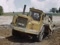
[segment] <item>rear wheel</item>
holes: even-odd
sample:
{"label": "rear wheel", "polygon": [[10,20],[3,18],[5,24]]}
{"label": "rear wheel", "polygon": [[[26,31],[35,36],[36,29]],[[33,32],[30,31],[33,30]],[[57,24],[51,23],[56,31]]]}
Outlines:
{"label": "rear wheel", "polygon": [[45,25],[44,37],[44,38],[50,34],[51,33],[51,29],[50,29],[49,25]]}

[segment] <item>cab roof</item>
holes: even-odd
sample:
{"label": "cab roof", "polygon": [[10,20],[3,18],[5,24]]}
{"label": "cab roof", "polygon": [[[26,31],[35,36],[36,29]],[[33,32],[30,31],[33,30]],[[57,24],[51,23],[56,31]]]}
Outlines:
{"label": "cab roof", "polygon": [[43,11],[38,9],[30,8],[30,11],[36,12],[41,14],[42,12],[43,14]]}

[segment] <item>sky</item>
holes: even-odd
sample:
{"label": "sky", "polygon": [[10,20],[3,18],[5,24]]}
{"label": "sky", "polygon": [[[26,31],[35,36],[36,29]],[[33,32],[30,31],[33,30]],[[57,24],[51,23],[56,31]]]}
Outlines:
{"label": "sky", "polygon": [[24,5],[27,5],[26,10],[27,13],[29,10],[29,8],[33,7],[37,9],[43,10],[44,12],[48,12],[50,9],[54,7],[58,9],[60,6],[60,0],[0,0],[0,6],[2,6],[5,13],[6,12],[14,12],[12,11],[17,12],[22,12],[23,10]]}

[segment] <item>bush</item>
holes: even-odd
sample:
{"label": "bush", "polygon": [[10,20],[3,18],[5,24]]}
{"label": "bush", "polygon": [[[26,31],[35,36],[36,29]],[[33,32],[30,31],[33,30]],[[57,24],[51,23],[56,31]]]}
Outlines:
{"label": "bush", "polygon": [[3,9],[1,5],[0,7],[0,15],[4,14],[3,13]]}

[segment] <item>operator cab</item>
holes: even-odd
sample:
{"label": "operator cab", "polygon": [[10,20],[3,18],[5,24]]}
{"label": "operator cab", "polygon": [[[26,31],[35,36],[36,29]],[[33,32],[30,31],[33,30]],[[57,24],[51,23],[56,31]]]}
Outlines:
{"label": "operator cab", "polygon": [[34,19],[32,20],[40,21],[41,16],[42,12],[43,11],[37,10],[39,9],[30,8],[30,16]]}

